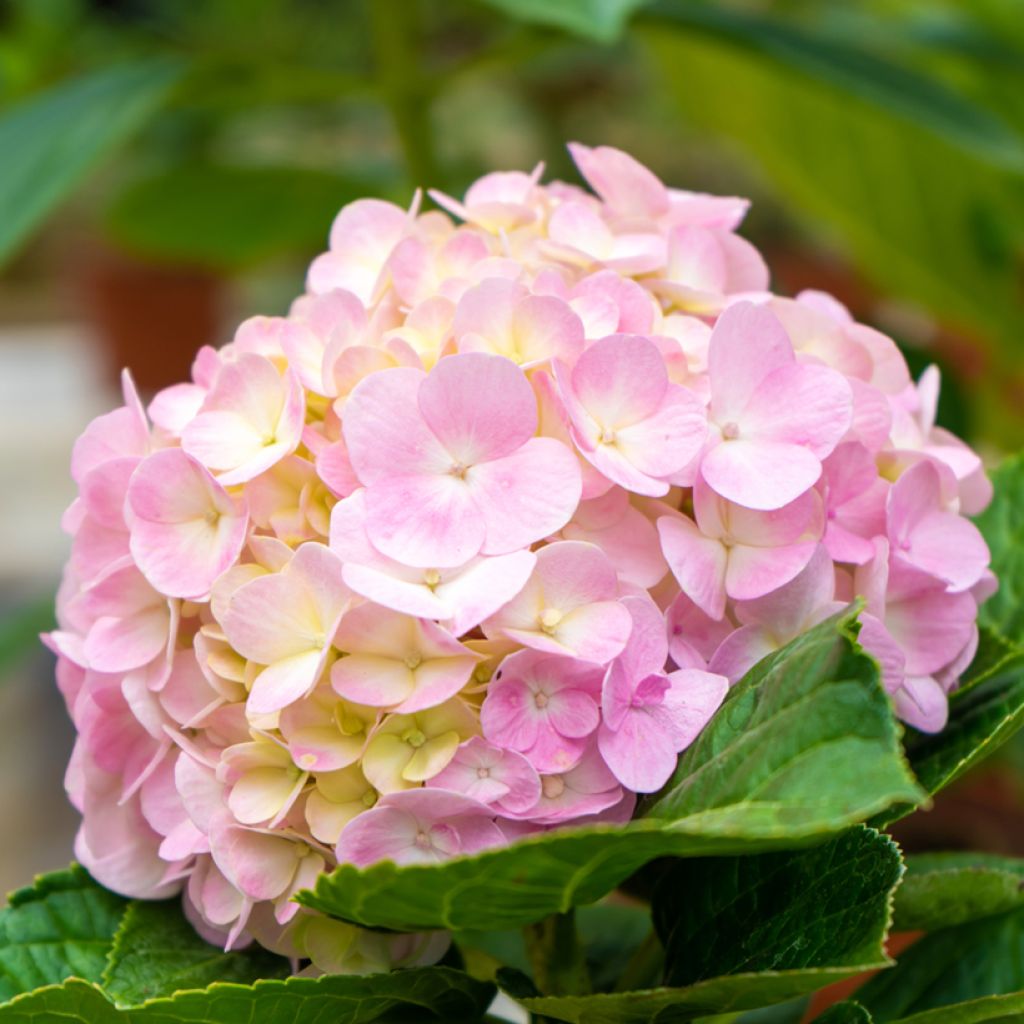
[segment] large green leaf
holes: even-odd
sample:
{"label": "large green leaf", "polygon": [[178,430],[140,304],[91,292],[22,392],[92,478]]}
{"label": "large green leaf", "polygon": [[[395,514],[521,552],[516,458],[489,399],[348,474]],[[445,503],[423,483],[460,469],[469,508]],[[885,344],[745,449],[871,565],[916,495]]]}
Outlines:
{"label": "large green leaf", "polygon": [[245,950],[226,952],[205,942],[182,913],[180,899],[155,903],[137,901],[130,904],[116,935],[102,979],[104,991],[118,1005],[132,1005],[187,989],[202,989],[215,982],[251,983],[261,979],[284,978],[291,972],[289,962],[254,945]]}
{"label": "large green leaf", "polygon": [[[781,51],[773,34],[770,48],[740,11],[730,10],[739,27],[728,31],[647,23],[642,34],[676,104],[696,130],[729,139],[752,156],[794,218],[830,241],[838,240],[862,274],[886,294],[919,303],[946,324],[962,326],[996,356],[988,371],[973,384],[975,425],[992,437],[1016,443],[1022,410],[1004,395],[1005,382],[1018,366],[1017,347],[1024,332],[1024,311],[1019,300],[1019,252],[1024,242],[1024,217],[1020,217],[1020,176],[989,160],[990,149],[938,131],[936,117],[924,118],[922,109],[937,110],[916,92],[915,109],[892,107],[892,81],[851,88],[852,72],[839,81],[823,55],[812,61],[817,41],[794,60],[792,45]],[[969,132],[970,114],[950,118],[947,107],[940,124]],[[977,125],[991,124],[979,111]]]}
{"label": "large green leaf", "polygon": [[873,803],[889,804],[902,791],[915,803],[922,797],[900,756],[899,730],[880,685],[877,665],[856,643],[857,624],[852,609],[812,629],[760,662],[732,689],[724,706],[680,758],[675,774],[663,790],[645,803],[644,813],[652,817],[697,823],[706,834],[729,835],[735,830],[776,829],[795,835],[836,830],[822,827],[825,822],[861,820]]}
{"label": "large green leaf", "polygon": [[323,247],[329,225],[341,206],[368,191],[367,185],[336,174],[304,168],[257,166],[188,165],[145,179],[121,194],[107,216],[107,229],[122,245],[151,256],[225,269],[245,267],[275,256],[316,251]]}
{"label": "large green leaf", "polygon": [[630,15],[650,0],[556,0],[480,0],[485,4],[521,21],[560,28],[577,35],[603,43],[612,42],[620,36]]}
{"label": "large green leaf", "polygon": [[116,1008],[97,986],[75,980],[30,993],[0,1007],[0,1024],[175,1024],[237,1024],[248,1021],[266,1024],[361,1024],[438,1021],[453,1024],[478,1022],[492,999],[494,986],[473,980],[462,972],[444,968],[426,968],[367,976],[327,976],[316,979],[296,978],[258,982],[254,985],[216,984],[204,990],[182,992],[171,998],[155,999],[137,1007]]}
{"label": "large green leaf", "polygon": [[0,265],[57,204],[69,195],[98,162],[121,144],[158,109],[182,74],[180,63],[153,59],[111,68],[66,82],[7,111],[0,119],[0,152],[3,161],[0,176]]}
{"label": "large green leaf", "polygon": [[703,1015],[753,1008],[784,1002],[845,977],[889,964],[881,946],[889,923],[891,893],[903,872],[898,850],[889,838],[867,829],[855,829],[809,851],[681,862],[670,869],[657,887],[652,903],[657,927],[666,950],[665,987],[644,991],[585,996],[528,997],[520,1001],[534,1013],[578,1024],[640,1024],[657,1016],[657,1021],[680,1021]]}
{"label": "large green leaf", "polygon": [[995,492],[993,501],[977,521],[992,553],[993,568],[999,578],[999,589],[980,609],[979,618],[981,622],[995,630],[1012,643],[1024,645],[1024,455],[1019,454],[1006,460],[992,475]]}
{"label": "large green leaf", "polygon": [[70,869],[39,877],[34,885],[11,894],[9,906],[0,912],[0,1002],[36,988],[61,982],[73,975],[91,981],[99,981],[118,926],[128,904],[124,899],[96,885],[82,868],[74,866]]}
{"label": "large green leaf", "polygon": [[877,1024],[898,1020],[909,1015],[985,996],[1003,994],[1024,989],[1024,909],[984,919],[932,932],[907,949],[900,957],[895,968],[875,976],[856,992],[854,998],[868,1009]]}
{"label": "large green leaf", "polygon": [[1024,906],[1024,860],[981,854],[957,852],[911,856],[907,858],[907,872],[894,900],[894,927],[898,930],[920,930],[931,931],[1006,912]]}
{"label": "large green leaf", "polygon": [[870,1014],[856,1002],[847,1001],[835,1005],[831,1007],[815,1019],[816,1024],[872,1024]]}
{"label": "large green leaf", "polygon": [[903,762],[895,723],[873,661],[857,648],[852,610],[826,621],[754,667],[731,692],[725,704],[693,746],[683,755],[672,783],[647,808],[648,817],[622,827],[604,826],[542,834],[504,848],[435,865],[396,866],[388,861],[363,869],[344,864],[299,896],[300,902],[355,923],[399,930],[513,928],[600,898],[648,861],[658,857],[746,853],[805,844],[837,832],[892,804],[915,803],[923,796]]}

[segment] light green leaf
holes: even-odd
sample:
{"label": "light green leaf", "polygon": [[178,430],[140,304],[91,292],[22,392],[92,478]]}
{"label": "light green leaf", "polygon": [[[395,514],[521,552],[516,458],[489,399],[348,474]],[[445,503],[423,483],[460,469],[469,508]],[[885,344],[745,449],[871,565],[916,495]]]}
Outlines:
{"label": "light green leaf", "polygon": [[731,692],[723,708],[682,758],[673,781],[647,808],[648,817],[623,826],[598,826],[529,837],[508,847],[432,865],[397,867],[388,861],[363,869],[343,864],[299,897],[299,902],[355,923],[398,930],[514,928],[598,900],[644,864],[657,857],[747,853],[806,844],[835,833],[887,807],[924,798],[902,760],[896,726],[874,662],[856,647],[854,612],[848,611],[823,623],[756,666]]}
{"label": "light green leaf", "polygon": [[658,1021],[683,1021],[702,1015],[757,1008],[786,1001],[863,971],[888,966],[882,945],[889,921],[891,892],[903,871],[897,847],[889,838],[870,830],[857,828],[820,847],[800,852],[678,862],[663,878],[651,901],[666,957],[665,987],[643,991],[586,996],[527,997],[519,1000],[533,1013],[577,1024],[639,1024],[657,1017]]}
{"label": "light green leaf", "polygon": [[0,265],[4,262],[33,229],[87,176],[103,158],[129,138],[163,103],[182,74],[181,64],[159,58],[110,68],[62,84],[5,112],[0,119],[0,149],[4,167],[0,179]]}
{"label": "light green leaf", "polygon": [[695,35],[701,34],[742,49],[755,58],[768,60],[877,106],[883,111],[899,116],[957,144],[967,152],[1019,172],[1024,170],[1024,142],[1007,123],[977,104],[950,89],[942,81],[864,47],[859,39],[822,29],[803,26],[791,18],[785,20],[722,5],[695,4],[681,0],[660,0],[651,10],[649,17]]}
{"label": "light green leaf", "polygon": [[117,1009],[98,987],[77,980],[39,990],[0,1007],[0,1024],[185,1024],[237,1024],[248,1021],[263,1024],[373,1024],[377,1022],[443,1022],[447,1024],[478,1022],[492,999],[494,987],[474,980],[462,972],[444,968],[425,968],[366,976],[332,976],[261,981],[252,986],[217,983],[204,990],[182,992],[171,998],[155,999],[136,1007]]}
{"label": "light green leaf", "polygon": [[1024,909],[991,917],[930,933],[902,953],[895,968],[875,976],[855,993],[854,998],[868,1009],[877,1024],[885,1024],[907,1016],[985,996],[1014,992],[1024,988]]}
{"label": "light green leaf", "polygon": [[907,857],[907,873],[894,899],[894,927],[898,930],[920,930],[931,931],[1010,911],[1024,905],[1024,860],[975,853],[939,853]]}
{"label": "light green leaf", "polygon": [[1010,994],[982,998],[923,1012],[901,1020],[898,1024],[1019,1024],[1024,1011],[1024,991]]}
{"label": "light green leaf", "polygon": [[728,835],[739,829],[746,831],[781,829],[793,836],[837,830],[822,826],[823,822],[844,820],[848,825],[871,814],[873,806],[891,804],[905,793],[914,804],[923,797],[901,757],[898,728],[880,684],[877,665],[856,643],[857,624],[854,611],[848,610],[811,630],[757,664],[731,691],[724,706],[679,760],[676,772],[664,789],[644,804],[645,815],[693,824],[709,835]]}
{"label": "light green leaf", "polygon": [[155,997],[171,995],[179,990],[204,988],[214,982],[252,983],[260,979],[284,978],[291,972],[288,961],[254,945],[244,950],[225,952],[205,942],[182,913],[180,900],[157,902],[136,901],[129,905],[116,935],[102,979],[104,991],[118,1005],[133,1005]]}
{"label": "light green leaf", "polygon": [[114,936],[128,902],[97,885],[81,867],[73,867],[38,878],[34,885],[11,894],[8,907],[0,911],[0,1002],[40,987],[58,983],[73,975],[93,982],[100,980]]}
{"label": "light green leaf", "polygon": [[560,28],[577,35],[603,43],[613,42],[621,35],[630,16],[650,0],[556,0],[479,0],[487,5],[521,21]]}
{"label": "light green leaf", "polygon": [[218,269],[245,268],[266,259],[297,253],[308,255],[324,247],[329,224],[342,206],[372,189],[366,184],[332,173],[295,167],[188,165],[142,180],[119,196],[107,216],[107,230],[122,245],[152,257],[184,261]]}
{"label": "light green leaf", "polygon": [[991,550],[993,569],[999,580],[999,590],[980,607],[979,618],[981,623],[993,629],[1011,643],[1024,645],[1024,455],[1019,454],[1008,459],[992,473],[995,494],[992,503],[976,520]]}
{"label": "light green leaf", "polygon": [[[1005,401],[1003,374],[1015,371],[1019,338],[1024,335],[1024,313],[1019,300],[1019,251],[1024,239],[1024,218],[1020,217],[1019,174],[991,161],[991,148],[967,144],[969,115],[952,117],[962,134],[957,138],[907,107],[892,109],[874,96],[852,87],[825,71],[823,58],[815,68],[769,49],[748,29],[741,40],[735,32],[672,28],[660,23],[645,25],[640,38],[649,45],[652,61],[663,70],[666,89],[696,131],[727,138],[752,157],[791,214],[814,234],[841,245],[861,274],[887,295],[911,301],[931,311],[942,323],[969,325],[971,335],[995,357],[973,390],[975,427],[993,438],[1018,443],[1021,411]],[[940,122],[950,129],[952,120],[944,115]],[[979,111],[978,125],[990,123]]]}

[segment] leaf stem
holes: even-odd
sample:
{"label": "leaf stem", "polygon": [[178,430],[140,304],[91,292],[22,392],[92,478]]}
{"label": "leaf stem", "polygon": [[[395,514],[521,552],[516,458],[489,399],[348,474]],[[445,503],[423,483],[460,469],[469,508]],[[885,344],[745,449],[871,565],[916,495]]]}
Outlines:
{"label": "leaf stem", "polygon": [[419,69],[415,33],[415,5],[408,0],[367,0],[366,5],[369,20],[370,38],[380,88],[389,109],[410,179],[417,186],[439,185],[430,122],[429,91]]}
{"label": "leaf stem", "polygon": [[584,950],[576,929],[574,912],[570,911],[563,914],[554,914],[538,922],[524,927],[523,932],[526,949],[537,988],[545,995],[577,995],[588,994],[591,990],[591,983],[585,959]]}

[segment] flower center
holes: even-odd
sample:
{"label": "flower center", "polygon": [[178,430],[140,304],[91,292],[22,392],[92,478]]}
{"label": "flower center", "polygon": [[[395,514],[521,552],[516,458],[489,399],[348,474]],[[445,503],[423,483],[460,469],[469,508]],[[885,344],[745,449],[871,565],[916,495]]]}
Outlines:
{"label": "flower center", "polygon": [[414,727],[405,732],[401,737],[403,742],[415,748],[421,747],[426,741],[426,736],[418,729]]}
{"label": "flower center", "polygon": [[482,766],[477,768],[477,777],[480,779],[485,779],[490,777],[490,769]]}
{"label": "flower center", "polygon": [[417,669],[422,664],[422,656],[419,652],[415,652],[408,655],[405,659],[406,666],[411,670]]}
{"label": "flower center", "polygon": [[428,588],[433,589],[441,582],[441,575],[439,571],[435,569],[428,569],[424,571],[423,578],[424,583]]}
{"label": "flower center", "polygon": [[555,799],[561,796],[565,790],[565,784],[561,776],[556,775],[544,776],[542,782],[542,791],[545,798],[550,799]]}
{"label": "flower center", "polygon": [[543,709],[547,707],[549,703],[549,698],[547,694],[543,692],[537,692],[534,696],[534,700],[535,706],[539,709]]}
{"label": "flower center", "polygon": [[421,830],[417,832],[414,842],[415,846],[424,850],[431,848],[432,844],[429,834]]}
{"label": "flower center", "polygon": [[377,801],[377,794],[374,789],[370,788],[363,795],[361,799],[362,804],[368,809],[373,807]]}
{"label": "flower center", "polygon": [[540,624],[543,631],[549,633],[553,632],[563,618],[563,614],[558,609],[552,608],[546,608],[539,617]]}
{"label": "flower center", "polygon": [[739,437],[740,429],[738,423],[731,421],[723,425],[721,429],[722,437],[727,440],[737,439]]}
{"label": "flower center", "polygon": [[616,432],[609,428],[603,428],[599,439],[600,443],[608,445],[615,444],[617,437]]}
{"label": "flower center", "polygon": [[465,479],[469,467],[460,461],[453,463],[449,470],[449,473],[459,479]]}

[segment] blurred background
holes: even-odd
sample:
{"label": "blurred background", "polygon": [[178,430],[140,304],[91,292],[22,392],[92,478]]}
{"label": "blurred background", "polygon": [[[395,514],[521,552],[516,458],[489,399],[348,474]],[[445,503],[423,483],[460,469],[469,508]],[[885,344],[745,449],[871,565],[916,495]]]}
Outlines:
{"label": "blurred background", "polygon": [[[0,0],[0,724],[0,893],[68,860],[76,817],[64,800],[61,779],[72,738],[37,631],[46,628],[66,546],[58,521],[73,492],[67,469],[72,441],[91,417],[117,403],[116,370],[126,364],[147,392],[185,377],[197,346],[225,341],[241,317],[285,312],[340,205],[374,194],[406,205],[417,184],[459,193],[481,172],[547,164],[547,176],[576,180],[563,144],[571,139],[626,148],[673,186],[750,196],[755,202],[743,232],[766,252],[777,292],[823,287],[900,342],[916,371],[935,361],[945,377],[940,419],[995,460],[1024,439],[1024,9],[1020,0],[207,0]],[[935,809],[905,822],[900,836],[911,849],[968,847],[1024,854],[1020,746],[944,795]]]}

